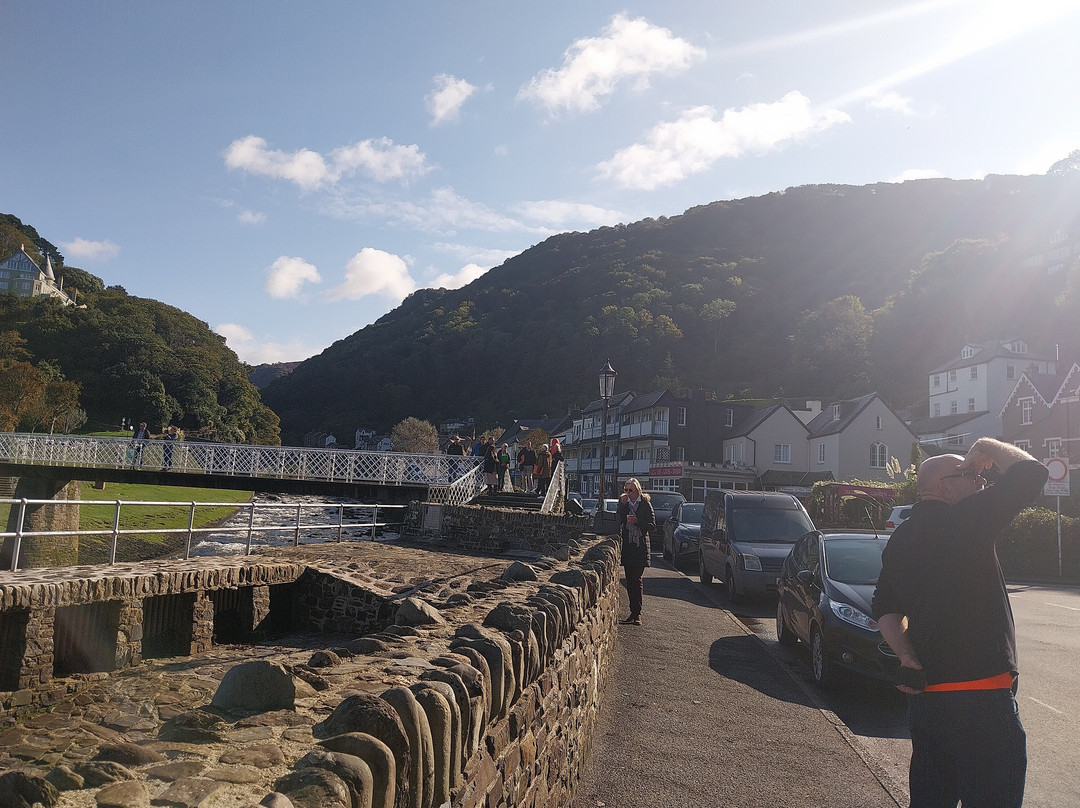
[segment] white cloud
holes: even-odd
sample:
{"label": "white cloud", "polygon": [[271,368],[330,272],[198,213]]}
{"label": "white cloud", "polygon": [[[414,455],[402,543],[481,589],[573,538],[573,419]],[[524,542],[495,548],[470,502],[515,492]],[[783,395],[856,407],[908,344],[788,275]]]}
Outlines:
{"label": "white cloud", "polygon": [[71,258],[86,261],[107,261],[115,258],[119,255],[121,247],[109,241],[91,241],[78,237],[69,242],[62,242],[60,246],[64,249],[67,258]]}
{"label": "white cloud", "polygon": [[433,249],[439,252],[455,256],[463,260],[489,267],[494,267],[519,254],[521,250],[505,250],[476,247],[471,245],[442,242],[437,242],[432,245]]}
{"label": "white cloud", "polygon": [[432,116],[432,125],[436,126],[444,123],[458,120],[461,108],[477,88],[464,79],[459,79],[447,74],[440,74],[434,77],[435,89],[425,99],[427,108]]}
{"label": "white cloud", "polygon": [[941,172],[931,169],[907,169],[891,181],[899,183],[910,180],[923,179],[940,178],[944,176]]}
{"label": "white cloud", "polygon": [[266,139],[251,135],[234,141],[226,150],[225,161],[228,168],[241,170],[254,174],[292,181],[305,191],[315,190],[325,185],[333,185],[345,177],[360,172],[372,179],[381,182],[394,179],[406,179],[427,173],[426,158],[416,145],[403,146],[394,144],[389,138],[370,139],[333,150],[328,160],[317,152],[304,148],[291,153],[268,149]]}
{"label": "white cloud", "polygon": [[229,348],[235,352],[240,360],[252,365],[303,360],[317,353],[320,349],[311,347],[298,338],[286,343],[279,343],[271,341],[261,341],[248,329],[236,323],[222,323],[215,327],[214,331],[225,338]]}
{"label": "white cloud", "polygon": [[474,263],[470,263],[454,274],[450,274],[444,273],[437,276],[430,284],[431,288],[435,288],[456,289],[466,285],[485,274],[489,269],[489,267],[483,267]]}
{"label": "white cloud", "polygon": [[380,219],[401,227],[410,227],[450,236],[460,230],[479,230],[487,232],[525,232],[549,235],[553,232],[549,229],[525,224],[518,219],[501,213],[481,203],[473,202],[459,195],[452,188],[444,187],[433,190],[428,198],[415,201],[403,200],[388,200],[374,201],[366,196],[358,201],[351,201],[341,198],[333,200],[332,214],[343,218],[358,219]]}
{"label": "white cloud", "polygon": [[356,300],[372,294],[379,294],[399,302],[416,289],[417,285],[410,274],[405,260],[396,255],[372,248],[363,248],[347,263],[344,282],[329,292],[328,297],[332,300]]}
{"label": "white cloud", "polygon": [[560,229],[567,227],[587,226],[591,227],[615,224],[628,218],[620,212],[585,203],[579,203],[554,200],[528,201],[517,204],[515,209],[525,218],[540,222],[549,227]]}
{"label": "white cloud", "polygon": [[813,110],[808,98],[794,90],[775,103],[758,103],[737,110],[728,108],[718,119],[714,107],[704,106],[688,109],[677,121],[659,124],[647,136],[646,141],[620,150],[611,160],[597,165],[601,176],[612,179],[624,187],[648,190],[671,184],[708,169],[719,159],[739,157],[748,153],[764,153],[785,144],[851,120],[850,116],[838,109]]}
{"label": "white cloud", "polygon": [[901,95],[894,91],[889,91],[870,99],[869,104],[870,108],[880,109],[897,112],[906,115],[914,115],[915,113],[911,105],[912,99]]}
{"label": "white cloud", "polygon": [[247,210],[243,210],[237,217],[238,221],[243,224],[256,225],[260,225],[264,223],[266,219],[266,215],[264,213]]}
{"label": "white cloud", "polygon": [[561,68],[545,70],[533,77],[528,84],[519,90],[518,97],[539,103],[550,112],[565,110],[573,112],[597,110],[601,99],[612,94],[620,82],[630,79],[639,90],[647,87],[651,75],[672,75],[688,69],[693,61],[704,57],[705,51],[673,35],[670,30],[653,25],[643,18],[631,19],[617,14],[599,36],[577,40],[566,50]]}
{"label": "white cloud", "polygon": [[268,273],[264,288],[272,297],[280,299],[289,299],[298,297],[304,282],[320,283],[322,279],[316,267],[300,258],[283,256],[275,260]]}

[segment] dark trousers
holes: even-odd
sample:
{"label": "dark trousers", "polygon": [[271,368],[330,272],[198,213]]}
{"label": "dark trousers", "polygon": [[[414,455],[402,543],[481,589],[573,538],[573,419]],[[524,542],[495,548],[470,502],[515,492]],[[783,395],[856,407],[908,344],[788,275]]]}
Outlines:
{"label": "dark trousers", "polygon": [[909,775],[911,808],[954,808],[962,800],[964,808],[1017,808],[1022,805],[1027,765],[1026,735],[1019,718],[1016,701],[1010,689],[924,693],[908,698],[912,751]]}
{"label": "dark trousers", "polygon": [[636,564],[624,566],[625,582],[629,598],[630,610],[630,617],[637,617],[641,615],[643,600],[643,576],[645,565]]}

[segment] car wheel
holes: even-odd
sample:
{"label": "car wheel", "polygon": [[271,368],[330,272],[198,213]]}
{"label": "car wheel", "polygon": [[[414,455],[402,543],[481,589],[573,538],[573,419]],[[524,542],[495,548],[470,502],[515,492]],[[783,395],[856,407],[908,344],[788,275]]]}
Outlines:
{"label": "car wheel", "polygon": [[712,583],[713,577],[711,573],[706,568],[703,555],[699,554],[698,558],[699,576],[700,582],[707,585]]}
{"label": "car wheel", "polygon": [[784,617],[782,605],[780,599],[778,598],[776,617],[776,631],[778,640],[781,645],[788,646],[793,646],[797,644],[798,638],[787,625]]}
{"label": "car wheel", "polygon": [[810,644],[812,681],[818,686],[824,689],[830,687],[833,683],[835,678],[832,664],[829,659],[827,647],[823,635],[815,625],[811,630]]}
{"label": "car wheel", "polygon": [[725,573],[725,580],[728,599],[733,604],[742,602],[744,599],[743,593],[738,588],[732,566],[727,566]]}

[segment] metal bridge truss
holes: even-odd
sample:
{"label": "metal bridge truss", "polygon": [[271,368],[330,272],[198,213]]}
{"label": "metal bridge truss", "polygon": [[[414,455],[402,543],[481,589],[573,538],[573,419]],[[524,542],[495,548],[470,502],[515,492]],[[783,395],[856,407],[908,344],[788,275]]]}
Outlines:
{"label": "metal bridge truss", "polygon": [[79,436],[0,433],[0,462],[92,468],[173,470],[178,472],[387,485],[430,486],[432,495],[440,501],[458,505],[473,498],[481,489],[480,458],[429,454],[413,454],[332,449],[262,446],[196,442],[136,441],[129,438],[110,438]]}

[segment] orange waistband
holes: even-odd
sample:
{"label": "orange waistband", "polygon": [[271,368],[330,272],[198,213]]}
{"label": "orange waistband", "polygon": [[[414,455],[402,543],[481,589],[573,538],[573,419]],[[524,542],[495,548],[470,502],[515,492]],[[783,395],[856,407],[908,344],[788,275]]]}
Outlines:
{"label": "orange waistband", "polygon": [[1006,672],[991,677],[975,680],[941,683],[927,686],[924,692],[934,692],[1001,689],[1011,689],[1013,682],[1012,673]]}

